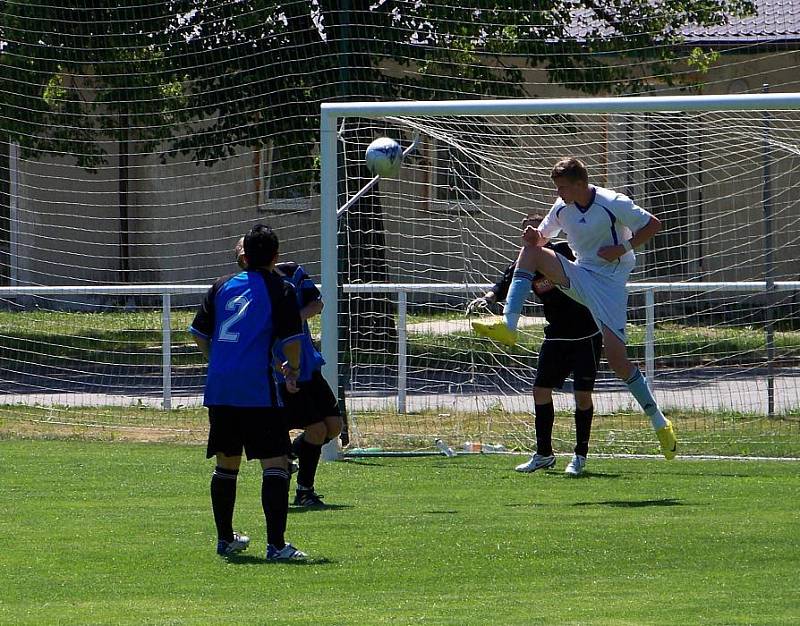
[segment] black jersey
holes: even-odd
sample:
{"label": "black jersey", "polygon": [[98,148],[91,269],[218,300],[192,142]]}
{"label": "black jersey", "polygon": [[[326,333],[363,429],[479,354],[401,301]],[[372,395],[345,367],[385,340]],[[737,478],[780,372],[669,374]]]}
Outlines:
{"label": "black jersey", "polygon": [[[548,323],[544,328],[545,338],[552,339],[576,339],[586,337],[598,333],[598,328],[589,310],[584,306],[566,295],[543,274],[536,272],[534,278],[532,287],[533,291],[543,306],[545,317]],[[509,289],[516,266],[516,262],[507,267],[501,279],[492,289],[495,294],[497,301],[505,300]],[[545,246],[570,260],[574,260],[574,255],[566,242],[560,242],[556,244],[549,243]]]}

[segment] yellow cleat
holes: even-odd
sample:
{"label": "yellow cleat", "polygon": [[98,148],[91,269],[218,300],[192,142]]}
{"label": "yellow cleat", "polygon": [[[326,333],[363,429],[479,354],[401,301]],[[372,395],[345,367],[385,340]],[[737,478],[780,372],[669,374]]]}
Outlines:
{"label": "yellow cleat", "polygon": [[677,453],[677,440],[673,430],[672,423],[667,419],[667,425],[656,431],[657,436],[660,443],[661,449],[665,459],[670,460],[674,459]]}
{"label": "yellow cleat", "polygon": [[485,324],[478,322],[472,322],[472,327],[479,335],[487,337],[505,345],[510,346],[515,346],[517,339],[518,332],[510,330],[504,322],[498,322],[491,324]]}

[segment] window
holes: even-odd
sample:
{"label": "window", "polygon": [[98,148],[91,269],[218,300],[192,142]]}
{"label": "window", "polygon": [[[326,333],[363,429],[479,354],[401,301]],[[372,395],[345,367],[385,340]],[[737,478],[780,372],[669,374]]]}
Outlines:
{"label": "window", "polygon": [[307,150],[308,146],[281,146],[271,139],[253,154],[257,173],[256,186],[258,197],[258,208],[260,212],[277,212],[307,210],[311,208],[311,197],[318,192],[318,172],[314,168],[314,151],[310,154],[303,154],[303,149]]}
{"label": "window", "polygon": [[475,158],[454,146],[437,144],[434,148],[434,175],[432,179],[436,191],[431,195],[435,203],[441,205],[437,208],[448,210],[457,207],[461,209],[478,208],[478,203],[481,197],[481,165]]}

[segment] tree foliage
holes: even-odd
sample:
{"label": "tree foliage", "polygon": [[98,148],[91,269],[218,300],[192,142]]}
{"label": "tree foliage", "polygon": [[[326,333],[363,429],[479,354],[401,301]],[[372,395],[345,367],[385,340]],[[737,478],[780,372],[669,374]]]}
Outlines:
{"label": "tree foliage", "polygon": [[47,0],[29,0],[25,2],[2,2],[0,12],[0,92],[4,101],[0,128],[10,139],[19,143],[28,155],[44,152],[74,155],[81,166],[91,169],[103,162],[106,150],[104,143],[124,136],[137,143],[137,151],[145,152],[172,138],[172,125],[185,111],[185,77],[172,72],[167,60],[173,48],[172,20],[160,5],[142,0],[121,3],[109,0],[51,2]]}
{"label": "tree foliage", "polygon": [[[638,93],[650,87],[654,75],[669,83],[680,80],[672,65],[686,51],[680,46],[684,27],[718,24],[753,10],[751,0],[595,0],[485,1],[463,4],[415,0],[300,0],[281,2],[262,0],[163,0],[63,0],[0,1],[0,93],[4,94],[0,128],[28,150],[74,154],[84,167],[96,166],[105,154],[101,141],[118,136],[123,118],[140,150],[181,151],[206,164],[228,156],[238,147],[277,137],[296,154],[288,157],[305,160],[317,126],[319,102],[336,99],[419,99],[526,95],[523,66],[545,67],[551,81],[588,93]],[[688,59],[702,66],[709,58],[696,50]]]}

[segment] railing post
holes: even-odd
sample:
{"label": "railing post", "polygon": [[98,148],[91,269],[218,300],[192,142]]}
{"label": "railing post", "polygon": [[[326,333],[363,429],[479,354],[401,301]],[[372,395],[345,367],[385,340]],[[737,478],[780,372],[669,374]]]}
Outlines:
{"label": "railing post", "polygon": [[9,216],[8,250],[9,258],[9,285],[16,286],[19,282],[19,234],[20,222],[19,217],[20,213],[19,202],[20,195],[19,174],[19,146],[16,142],[10,141],[9,146],[8,171],[9,181],[9,194],[8,198]]}
{"label": "railing post", "polygon": [[645,375],[652,389],[653,388],[655,379],[655,352],[654,348],[655,336],[655,315],[654,311],[655,307],[655,289],[649,288],[645,291],[646,309],[646,324],[645,347]]}
{"label": "railing post", "polygon": [[[764,268],[766,297],[765,302],[765,341],[767,364],[767,417],[774,417],[775,411],[775,307],[778,299],[774,296],[774,238],[772,180],[771,168],[772,160],[772,148],[770,134],[770,127],[771,115],[766,110],[763,114],[763,164],[762,168],[763,188],[762,192],[764,243]],[[768,84],[763,86],[764,93],[768,92]]]}
{"label": "railing post", "polygon": [[162,295],[162,387],[163,407],[166,411],[171,409],[171,294],[165,291]]}
{"label": "railing post", "polygon": [[398,294],[398,317],[397,326],[398,348],[397,409],[398,413],[406,413],[407,361],[407,291],[400,291]]}

